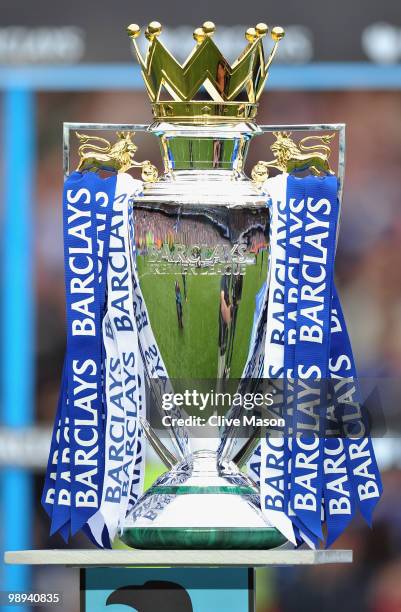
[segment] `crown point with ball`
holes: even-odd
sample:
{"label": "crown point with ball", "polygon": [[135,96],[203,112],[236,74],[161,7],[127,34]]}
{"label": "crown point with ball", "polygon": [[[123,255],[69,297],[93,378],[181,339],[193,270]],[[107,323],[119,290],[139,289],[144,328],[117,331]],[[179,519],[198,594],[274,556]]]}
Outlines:
{"label": "crown point with ball", "polygon": [[138,24],[130,24],[127,28],[127,32],[130,37],[135,39],[136,38],[140,35],[141,31],[141,29]]}
{"label": "crown point with ball", "polygon": [[150,22],[145,33],[146,38],[151,41],[160,35],[162,31],[162,26],[159,22],[155,21],[151,21],[153,22]]}
{"label": "crown point with ball", "polygon": [[246,40],[250,43],[252,43],[259,38],[259,37],[255,28],[251,27],[246,30],[245,35]]}
{"label": "crown point with ball", "polygon": [[278,42],[283,39],[285,35],[285,31],[282,27],[278,26],[276,26],[272,29],[271,34],[271,36],[273,40],[273,41]]}
{"label": "crown point with ball", "polygon": [[262,37],[266,35],[267,34],[269,29],[267,24],[262,22],[260,23],[258,23],[255,27],[256,35],[257,33],[258,37]]}
{"label": "crown point with ball", "polygon": [[202,26],[203,32],[208,36],[212,36],[214,33],[216,29],[214,22],[210,21],[205,21]]}
{"label": "crown point with ball", "polygon": [[193,35],[194,40],[199,44],[203,42],[207,36],[203,29],[204,28],[199,27],[194,30]]}

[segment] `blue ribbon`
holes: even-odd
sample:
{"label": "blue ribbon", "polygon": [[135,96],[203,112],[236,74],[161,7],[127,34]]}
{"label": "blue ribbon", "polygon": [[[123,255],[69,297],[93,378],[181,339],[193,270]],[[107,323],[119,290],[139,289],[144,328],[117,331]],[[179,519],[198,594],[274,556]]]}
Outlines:
{"label": "blue ribbon", "polygon": [[354,358],[344,316],[337,292],[334,287],[333,298],[333,311],[337,320],[337,332],[332,333],[332,343],[330,368],[334,386],[334,396],[337,406],[337,418],[341,424],[348,467],[351,478],[355,502],[367,523],[371,526],[373,512],[381,496],[383,489],[372,443],[369,433],[367,416],[361,398]]}
{"label": "blue ribbon", "polygon": [[[300,524],[315,537],[322,538],[321,519],[322,515],[324,430],[325,422],[323,418],[327,405],[327,391],[324,382],[328,376],[332,287],[338,210],[336,177],[315,178],[307,177],[301,181],[304,187],[302,194],[305,198],[304,227],[300,258],[296,323],[297,328],[293,370],[296,384],[294,401],[290,506]],[[289,200],[297,197],[299,180],[289,176],[287,191]]]}
{"label": "blue ribbon", "polygon": [[41,501],[42,506],[50,518],[52,518],[55,504],[57,483],[57,473],[60,460],[60,437],[62,429],[62,410],[65,403],[66,387],[65,362],[63,366],[62,378],[57,407],[55,420],[52,435],[49,455]]}
{"label": "blue ribbon", "polygon": [[[349,441],[342,436],[342,430],[338,412],[338,407],[332,385],[330,385],[329,401],[330,405],[326,415],[326,436],[324,450],[324,494],[325,516],[327,527],[326,547],[330,546],[341,534],[353,518],[355,510],[352,473],[349,465],[347,448]],[[334,294],[332,304],[331,328],[330,363],[330,376],[336,378],[344,375],[342,354],[344,350],[344,334],[338,318],[338,309],[339,303],[335,285],[333,289]]]}
{"label": "blue ribbon", "polygon": [[112,205],[116,184],[116,176],[104,179],[92,173],[83,174],[76,172],[70,175],[64,184],[63,207],[67,331],[67,350],[57,418],[52,441],[52,450],[58,447],[58,460],[54,502],[51,509],[45,499],[49,488],[49,472],[46,477],[42,502],[49,515],[52,509],[52,533],[59,531],[67,539],[69,531],[73,534],[83,528],[89,519],[98,509],[101,497],[104,465],[104,406],[102,378],[103,374],[103,355],[101,325],[105,302],[106,276],[106,267]]}
{"label": "blue ribbon", "polygon": [[57,477],[55,485],[55,501],[50,532],[50,536],[58,531],[67,542],[70,529],[71,507],[71,478],[70,455],[69,432],[69,419],[67,398],[68,396],[67,381],[66,358],[63,371],[60,399],[61,408],[60,415],[60,426],[58,434],[58,442],[59,446],[58,451]]}

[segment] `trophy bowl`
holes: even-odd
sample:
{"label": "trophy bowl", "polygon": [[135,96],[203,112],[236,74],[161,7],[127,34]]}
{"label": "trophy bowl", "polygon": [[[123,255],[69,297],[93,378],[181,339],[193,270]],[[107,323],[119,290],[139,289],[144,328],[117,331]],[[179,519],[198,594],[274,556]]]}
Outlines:
{"label": "trophy bowl", "polygon": [[201,549],[267,549],[283,545],[286,539],[275,529],[267,525],[260,508],[259,491],[252,479],[240,472],[236,465],[229,461],[218,461],[216,452],[198,450],[180,462],[169,472],[159,477],[153,485],[143,496],[127,519],[125,528],[121,538],[124,543],[135,548],[170,549],[182,548]]}

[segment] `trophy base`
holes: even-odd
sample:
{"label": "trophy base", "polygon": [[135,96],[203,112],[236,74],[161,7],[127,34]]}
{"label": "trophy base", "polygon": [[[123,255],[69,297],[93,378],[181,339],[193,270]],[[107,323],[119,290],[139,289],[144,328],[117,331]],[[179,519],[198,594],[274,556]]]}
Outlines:
{"label": "trophy base", "polygon": [[158,550],[165,549],[238,549],[250,549],[265,550],[275,548],[284,544],[287,540],[279,531],[272,527],[252,529],[246,528],[217,528],[205,527],[201,528],[187,527],[131,527],[124,530],[120,538],[125,544],[133,548]]}
{"label": "trophy base", "polygon": [[240,471],[234,463],[229,461],[220,461],[216,452],[207,450],[200,450],[187,457],[158,479],[139,500],[127,517],[120,539],[130,547],[142,549],[270,549],[283,545],[287,539],[267,521],[261,509],[259,490],[254,481]]}

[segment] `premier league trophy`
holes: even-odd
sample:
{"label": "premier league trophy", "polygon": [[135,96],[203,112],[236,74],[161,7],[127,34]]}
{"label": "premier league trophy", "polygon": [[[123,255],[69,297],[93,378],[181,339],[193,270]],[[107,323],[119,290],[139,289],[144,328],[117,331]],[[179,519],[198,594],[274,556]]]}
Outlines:
{"label": "premier league trophy", "polygon": [[[297,140],[284,125],[263,130],[254,122],[260,97],[284,30],[280,26],[271,29],[272,47],[266,59],[263,42],[270,29],[263,22],[246,31],[246,48],[231,66],[213,41],[215,25],[208,21],[194,31],[195,47],[182,66],[160,42],[161,25],[153,21],[144,32],[150,46],[144,58],[136,42],[142,31],[136,24],[128,27],[152,104],[154,121],[148,130],[159,139],[164,167],[161,177],[152,163],[135,161],[134,126],[119,126],[116,142],[82,132],[83,128],[112,129],[108,124],[65,126],[66,178],[63,201],[67,304],[67,349],[59,403],[42,502],[52,521],[52,532],[58,531],[66,538],[82,528],[98,546],[109,546],[117,534],[129,546],[140,548],[273,548],[288,542],[316,547],[323,538],[322,523],[327,524],[328,544],[335,540],[359,508],[368,521],[382,490],[369,436],[349,437],[363,422],[348,336],[332,278],[344,168],[344,126],[294,126],[294,131],[324,130]],[[249,180],[243,170],[251,140],[265,131],[273,132],[272,160],[256,164]],[[146,442],[151,445],[169,470],[143,493]],[[79,143],[79,166],[69,174],[70,132],[75,126]],[[340,134],[338,180],[330,164],[331,144],[336,131]],[[321,380],[349,381],[330,388],[330,407],[323,396]],[[158,414],[173,443],[165,442],[153,415]],[[140,166],[143,181],[134,180],[127,170]],[[251,414],[245,401],[259,408]],[[327,420],[333,433],[327,436]]]}

